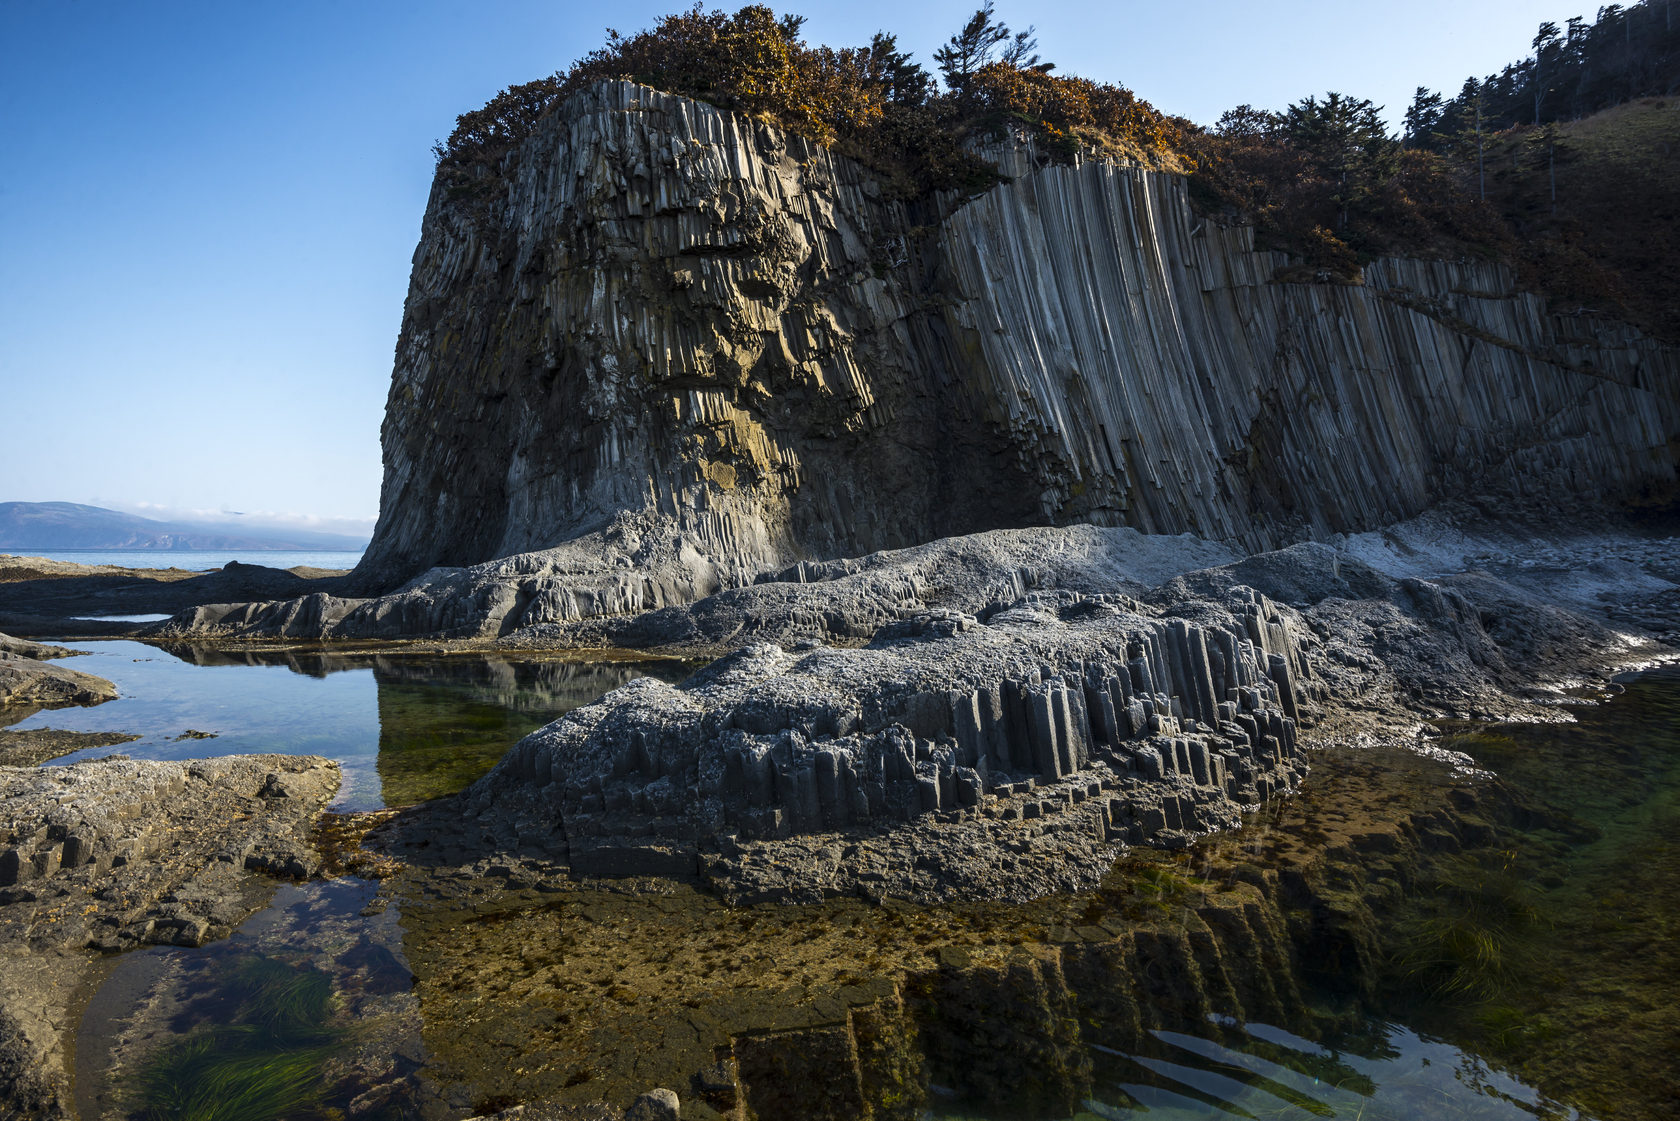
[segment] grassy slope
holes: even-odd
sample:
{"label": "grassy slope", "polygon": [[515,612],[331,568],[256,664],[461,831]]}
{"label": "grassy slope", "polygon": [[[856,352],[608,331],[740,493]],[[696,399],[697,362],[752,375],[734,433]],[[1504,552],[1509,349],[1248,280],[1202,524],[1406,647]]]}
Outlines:
{"label": "grassy slope", "polygon": [[1550,196],[1546,147],[1535,130],[1521,130],[1499,137],[1487,153],[1488,200],[1508,217],[1526,244],[1525,281],[1548,292],[1559,310],[1583,307],[1624,317],[1653,334],[1680,342],[1680,99],[1644,99],[1558,126],[1556,157],[1557,204],[1554,211]]}

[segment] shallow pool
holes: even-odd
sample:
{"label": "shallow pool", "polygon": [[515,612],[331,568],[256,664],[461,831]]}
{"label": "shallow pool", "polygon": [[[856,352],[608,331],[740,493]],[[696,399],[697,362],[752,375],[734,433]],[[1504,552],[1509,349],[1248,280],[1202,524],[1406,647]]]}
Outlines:
{"label": "shallow pool", "polygon": [[[1295,942],[1292,968],[1243,941],[1190,990],[1162,970],[1173,938],[1205,939],[1213,930],[1195,915],[1264,910],[1240,877],[1219,884],[1207,877],[1233,846],[1256,854],[1293,847],[1298,868],[1370,827],[1378,808],[1413,799],[1427,810],[1450,800],[1444,764],[1392,749],[1321,754],[1308,787],[1238,833],[1178,854],[1144,854],[1122,861],[1097,895],[927,908],[837,900],[815,905],[730,908],[688,889],[639,894],[585,885],[561,890],[456,868],[405,867],[379,886],[356,878],[285,886],[229,940],[199,949],[150,949],[118,959],[80,1022],[75,1058],[83,1118],[465,1118],[526,1100],[624,1100],[656,1083],[682,1091],[685,1117],[712,1118],[699,1072],[733,1045],[750,1106],[769,1117],[756,1095],[791,1052],[824,1095],[866,1087],[876,1100],[902,1103],[894,1118],[1174,1121],[1219,1118],[1499,1121],[1674,1117],[1680,1001],[1675,868],[1680,867],[1680,673],[1649,674],[1608,704],[1581,710],[1579,723],[1458,729],[1448,743],[1503,776],[1481,795],[1514,811],[1459,818],[1452,845],[1429,847],[1398,885],[1367,881],[1355,890],[1395,889],[1368,972],[1319,988],[1313,948]],[[421,659],[384,669],[363,665],[374,687],[374,772],[382,794],[458,785],[455,747],[497,721],[533,720],[583,672],[518,663]],[[1091,968],[1106,946],[1090,925],[1163,952],[1131,959],[1143,974]],[[1227,997],[1276,980],[1273,1015],[1234,1018]],[[358,671],[303,661],[282,671],[309,688]],[[1254,913],[1255,929],[1307,931],[1301,916]],[[1237,902],[1191,914],[1201,892]],[[210,1082],[228,1089],[210,1101],[194,1090]]]}
{"label": "shallow pool", "polygon": [[[651,675],[674,681],[687,676],[694,666],[676,661],[591,658],[510,658],[480,653],[440,655],[347,654],[326,650],[227,654],[189,646],[157,647],[133,641],[66,642],[61,645],[88,653],[59,663],[110,680],[118,687],[119,698],[95,707],[41,711],[10,727],[137,733],[141,738],[116,750],[138,759],[176,759],[248,753],[315,754],[339,761],[345,777],[334,810],[355,811],[405,805],[459,791],[484,773],[514,743],[540,726],[634,678]],[[62,757],[58,764],[111,754],[111,748],[97,748]]]}

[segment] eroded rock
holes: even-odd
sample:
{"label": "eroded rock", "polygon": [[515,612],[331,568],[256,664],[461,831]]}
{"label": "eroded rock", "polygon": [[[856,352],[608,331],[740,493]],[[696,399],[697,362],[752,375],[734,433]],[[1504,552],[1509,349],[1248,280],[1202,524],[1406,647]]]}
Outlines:
{"label": "eroded rock", "polygon": [[979,619],[955,611],[922,616],[887,629],[864,649],[746,647],[675,687],[648,678],[631,683],[524,740],[461,801],[486,841],[544,851],[580,875],[703,875],[728,897],[751,899],[813,898],[829,894],[1019,898],[1093,883],[1122,843],[1174,844],[1237,824],[1242,812],[1295,785],[1306,770],[1296,734],[1318,691],[1298,623],[1264,597],[1245,589],[1176,617],[1164,617],[1125,597],[1045,592]]}

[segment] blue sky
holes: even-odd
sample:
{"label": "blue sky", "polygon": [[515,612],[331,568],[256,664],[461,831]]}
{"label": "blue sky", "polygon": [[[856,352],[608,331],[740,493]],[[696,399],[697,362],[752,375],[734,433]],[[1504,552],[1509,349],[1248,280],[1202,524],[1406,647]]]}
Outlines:
{"label": "blue sky", "polygon": [[[631,32],[682,2],[602,4],[528,0],[288,0],[284,3],[48,0],[0,0],[0,500],[71,500],[171,516],[235,509],[277,522],[365,529],[378,509],[380,421],[408,272],[432,173],[431,143],[503,86],[559,70],[601,42],[605,25]],[[1396,118],[1418,83],[1446,89],[1522,56],[1538,22],[1593,11],[1531,0],[1419,0],[1391,4],[1206,2],[1085,4],[998,2],[998,15],[1013,26],[1037,25],[1041,52],[1064,72],[1124,83],[1165,111],[1208,123],[1240,101],[1272,109],[1330,88],[1379,101]],[[807,15],[807,38],[847,46],[884,27],[923,60],[972,12],[975,0],[908,4],[862,1],[774,6]]]}

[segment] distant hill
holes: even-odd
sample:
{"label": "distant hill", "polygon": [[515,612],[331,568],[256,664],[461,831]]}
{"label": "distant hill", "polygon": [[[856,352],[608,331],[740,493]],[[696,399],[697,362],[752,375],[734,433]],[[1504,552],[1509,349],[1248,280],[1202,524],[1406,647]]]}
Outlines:
{"label": "distant hill", "polygon": [[164,522],[93,506],[62,502],[0,502],[0,550],[56,549],[60,550],[137,549],[182,550],[228,549],[278,551],[363,550],[368,540],[347,535],[305,531],[248,529]]}

